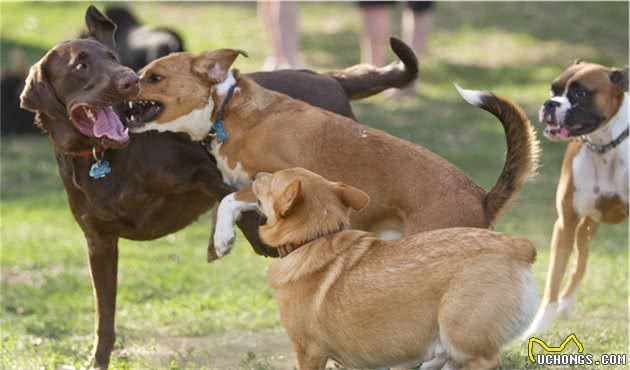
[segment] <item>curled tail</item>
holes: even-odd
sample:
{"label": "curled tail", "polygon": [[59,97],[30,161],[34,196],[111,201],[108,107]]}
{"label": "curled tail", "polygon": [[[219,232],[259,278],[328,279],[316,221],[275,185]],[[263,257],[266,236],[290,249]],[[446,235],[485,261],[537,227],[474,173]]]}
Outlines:
{"label": "curled tail", "polygon": [[500,120],[504,128],[507,145],[507,153],[505,163],[496,183],[486,196],[484,203],[485,212],[488,224],[492,226],[498,217],[510,204],[516,195],[520,191],[525,180],[534,174],[538,164],[539,145],[534,128],[529,122],[523,110],[516,104],[507,99],[486,92],[463,89],[456,84],[456,88],[466,101],[491,113]]}
{"label": "curled tail", "polygon": [[361,64],[350,67],[343,70],[330,72],[327,74],[339,82],[345,91],[350,100],[361,99],[381,92],[392,87],[399,88],[407,86],[417,78],[418,74],[418,61],[416,56],[412,49],[402,41],[394,37],[390,37],[390,45],[393,51],[399,58],[401,62],[394,62],[384,67],[377,67],[367,64]]}

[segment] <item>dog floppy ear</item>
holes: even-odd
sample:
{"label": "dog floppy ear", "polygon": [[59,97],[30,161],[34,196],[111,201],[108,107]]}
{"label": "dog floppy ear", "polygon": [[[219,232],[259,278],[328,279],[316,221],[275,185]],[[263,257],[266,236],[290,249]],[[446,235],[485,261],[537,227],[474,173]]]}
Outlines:
{"label": "dog floppy ear", "polygon": [[25,83],[25,86],[20,96],[20,107],[27,110],[35,112],[38,111],[52,114],[56,112],[63,115],[65,111],[63,104],[58,99],[53,88],[44,72],[44,65],[47,55],[29,69],[30,71]]}
{"label": "dog floppy ear", "polygon": [[301,198],[301,181],[296,179],[287,185],[278,197],[274,201],[274,208],[276,212],[280,217],[287,217]]}
{"label": "dog floppy ear", "polygon": [[343,183],[335,183],[334,188],[337,195],[344,205],[351,207],[353,209],[358,211],[366,207],[370,200],[368,195],[364,192],[354,187],[347,185]]}
{"label": "dog floppy ear", "polygon": [[96,40],[113,50],[115,50],[115,41],[114,37],[117,26],[108,18],[100,12],[97,8],[92,5],[90,5],[87,10],[85,16],[85,22],[88,29],[87,36]]}
{"label": "dog floppy ear", "polygon": [[614,84],[620,87],[625,91],[628,92],[629,83],[628,72],[628,66],[627,66],[623,69],[613,69],[610,74],[610,81]]}
{"label": "dog floppy ear", "polygon": [[214,51],[202,53],[194,58],[192,64],[192,72],[203,79],[214,84],[224,81],[227,77],[230,68],[239,54],[248,57],[247,53],[241,50],[233,49],[220,49]]}

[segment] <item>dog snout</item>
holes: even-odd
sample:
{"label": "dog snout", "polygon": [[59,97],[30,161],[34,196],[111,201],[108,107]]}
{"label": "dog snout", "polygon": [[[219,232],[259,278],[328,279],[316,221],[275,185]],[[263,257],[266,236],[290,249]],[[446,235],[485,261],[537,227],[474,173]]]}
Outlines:
{"label": "dog snout", "polygon": [[560,106],[560,103],[556,101],[550,99],[546,101],[545,102],[543,106],[546,111],[551,111]]}
{"label": "dog snout", "polygon": [[117,87],[119,92],[124,95],[128,97],[133,97],[138,94],[140,89],[139,80],[138,76],[134,73],[135,74],[127,74],[121,77],[117,82]]}

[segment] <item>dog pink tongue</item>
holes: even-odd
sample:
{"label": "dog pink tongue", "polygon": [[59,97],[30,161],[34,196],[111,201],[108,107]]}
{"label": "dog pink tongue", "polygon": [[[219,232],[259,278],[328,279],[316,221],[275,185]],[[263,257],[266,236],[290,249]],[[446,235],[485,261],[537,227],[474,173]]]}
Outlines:
{"label": "dog pink tongue", "polygon": [[569,131],[566,126],[561,126],[560,129],[558,137],[559,136],[563,138],[568,138],[569,136]]}
{"label": "dog pink tongue", "polygon": [[128,132],[111,106],[101,108],[97,108],[97,114],[96,121],[93,128],[93,132],[95,137],[99,138],[104,136],[112,140],[123,143],[129,140]]}

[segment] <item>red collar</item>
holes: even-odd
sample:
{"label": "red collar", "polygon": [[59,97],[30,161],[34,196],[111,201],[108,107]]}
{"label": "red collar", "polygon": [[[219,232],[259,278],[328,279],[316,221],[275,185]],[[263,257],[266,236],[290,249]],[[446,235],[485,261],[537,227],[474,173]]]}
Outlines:
{"label": "red collar", "polygon": [[325,236],[328,236],[345,230],[345,225],[340,225],[338,229],[330,231],[324,232],[319,233],[318,235],[313,238],[307,240],[290,242],[277,247],[280,258],[283,258],[303,246]]}
{"label": "red collar", "polygon": [[88,157],[106,151],[106,148],[104,148],[100,146],[94,146],[93,148],[89,149],[82,150],[74,152],[65,152],[66,155],[74,157]]}

